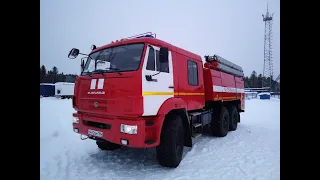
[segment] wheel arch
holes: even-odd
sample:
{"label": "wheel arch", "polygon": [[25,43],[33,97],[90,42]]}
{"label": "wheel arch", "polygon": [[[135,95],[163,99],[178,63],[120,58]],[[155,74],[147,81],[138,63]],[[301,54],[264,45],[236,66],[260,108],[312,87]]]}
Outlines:
{"label": "wheel arch", "polygon": [[158,114],[159,115],[164,115],[164,120],[161,126],[160,135],[161,135],[163,124],[167,119],[166,117],[167,117],[170,115],[177,115],[181,117],[184,129],[184,140],[185,138],[184,146],[191,147],[192,147],[192,141],[190,125],[190,121],[188,116],[186,103],[183,99],[174,97],[167,100],[163,103],[159,109]]}

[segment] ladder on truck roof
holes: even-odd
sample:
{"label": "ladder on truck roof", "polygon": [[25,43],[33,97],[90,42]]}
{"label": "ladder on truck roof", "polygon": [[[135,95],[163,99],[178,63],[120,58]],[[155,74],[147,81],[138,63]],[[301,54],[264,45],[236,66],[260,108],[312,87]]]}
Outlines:
{"label": "ladder on truck roof", "polygon": [[243,69],[239,66],[217,55],[210,56],[206,55],[208,56],[204,56],[206,61],[210,63],[215,62],[216,62],[215,66],[214,68],[223,72],[229,73],[234,75],[237,76],[243,77],[244,76]]}

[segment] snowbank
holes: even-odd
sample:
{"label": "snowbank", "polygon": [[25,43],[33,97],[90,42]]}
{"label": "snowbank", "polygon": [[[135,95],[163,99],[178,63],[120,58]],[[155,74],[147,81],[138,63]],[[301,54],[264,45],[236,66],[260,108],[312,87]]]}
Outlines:
{"label": "snowbank", "polygon": [[72,114],[74,111],[72,107],[72,101],[67,99],[62,100],[54,98],[40,98],[40,179],[43,180],[110,180],[134,179],[171,180],[225,180],[240,179],[247,180],[257,179],[264,180],[276,180],[280,179],[280,100],[273,98],[269,101],[262,101],[255,99],[246,102],[246,112],[241,115],[241,122],[238,126],[237,130],[233,132],[229,132],[227,136],[223,138],[214,137],[207,135],[200,137],[198,142],[192,149],[188,148],[183,160],[178,168],[174,169],[165,168],[159,165],[156,159],[155,149],[134,149],[124,147],[118,150],[111,152],[99,150],[96,146],[95,142],[91,140],[80,141],[80,135],[72,132]]}

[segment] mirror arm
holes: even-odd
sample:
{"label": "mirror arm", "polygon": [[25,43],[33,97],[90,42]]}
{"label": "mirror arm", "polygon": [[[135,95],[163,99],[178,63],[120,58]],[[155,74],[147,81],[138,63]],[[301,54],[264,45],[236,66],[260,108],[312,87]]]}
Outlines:
{"label": "mirror arm", "polygon": [[[82,55],[89,56],[88,54],[84,54],[79,52],[78,54]],[[90,56],[90,58],[91,58],[91,57]]]}

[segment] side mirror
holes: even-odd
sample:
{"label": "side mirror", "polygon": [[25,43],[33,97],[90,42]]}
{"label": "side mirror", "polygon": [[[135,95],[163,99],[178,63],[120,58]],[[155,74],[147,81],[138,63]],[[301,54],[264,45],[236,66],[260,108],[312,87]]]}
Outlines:
{"label": "side mirror", "polygon": [[160,49],[159,58],[159,62],[162,63],[167,63],[168,61],[168,51],[169,51],[167,47],[161,47]]}
{"label": "side mirror", "polygon": [[74,48],[69,52],[68,57],[68,58],[73,59],[75,59],[79,54],[79,49]]}

